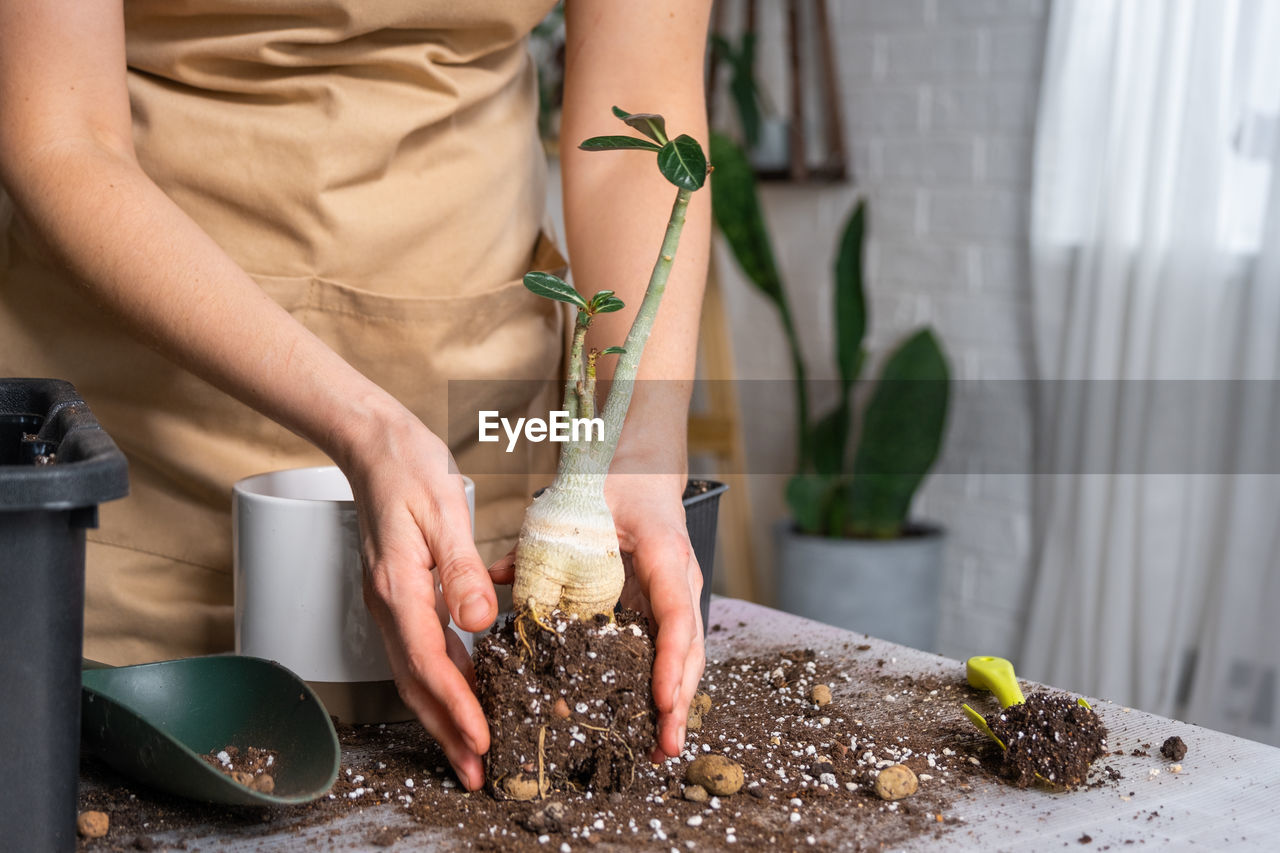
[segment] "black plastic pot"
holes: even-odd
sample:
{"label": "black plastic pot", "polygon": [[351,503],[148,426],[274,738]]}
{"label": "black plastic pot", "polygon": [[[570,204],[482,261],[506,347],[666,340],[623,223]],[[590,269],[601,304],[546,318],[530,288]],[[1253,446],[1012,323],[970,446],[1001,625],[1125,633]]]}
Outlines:
{"label": "black plastic pot", "polygon": [[713,481],[690,479],[683,502],[686,514],[686,524],[694,553],[699,563],[703,578],[703,584],[700,603],[704,634],[708,628],[709,608],[712,584],[720,496],[729,488],[726,484]]}
{"label": "black plastic pot", "polygon": [[0,840],[13,850],[67,850],[74,849],[80,717],[80,674],[83,624],[85,529],[97,526],[97,505],[128,494],[127,461],[70,384],[59,380],[0,379],[0,769]]}

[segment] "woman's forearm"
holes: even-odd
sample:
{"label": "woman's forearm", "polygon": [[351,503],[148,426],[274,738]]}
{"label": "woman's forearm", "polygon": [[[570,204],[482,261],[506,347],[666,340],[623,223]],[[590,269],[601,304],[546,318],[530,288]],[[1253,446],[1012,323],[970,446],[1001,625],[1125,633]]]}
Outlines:
{"label": "woman's forearm", "polygon": [[[621,132],[609,109],[615,105],[632,112],[662,112],[670,135],[689,134],[707,146],[707,127],[701,74],[707,11],[703,3],[619,5],[571,0],[567,7],[566,88],[561,129],[561,149],[567,238],[575,285],[586,295],[601,289],[614,290],[628,308],[596,318],[587,342],[599,349],[622,344],[640,303],[663,240],[676,188],[661,177],[647,152],[583,152],[576,143],[591,136]],[[618,449],[619,467],[644,456],[654,473],[685,474],[687,414],[696,362],[699,319],[710,246],[710,190],[693,193],[671,275],[638,371],[639,382]],[[600,360],[600,378],[610,377],[614,360],[608,356]],[[635,45],[635,55],[618,56],[619,45]]]}
{"label": "woman's forearm", "polygon": [[256,283],[141,171],[129,155],[88,139],[72,139],[31,148],[19,172],[10,169],[5,183],[21,214],[56,260],[74,276],[88,296],[142,339],[176,362],[322,448],[336,459],[346,454],[355,435],[340,432],[375,415],[395,416],[397,405],[259,289]]}

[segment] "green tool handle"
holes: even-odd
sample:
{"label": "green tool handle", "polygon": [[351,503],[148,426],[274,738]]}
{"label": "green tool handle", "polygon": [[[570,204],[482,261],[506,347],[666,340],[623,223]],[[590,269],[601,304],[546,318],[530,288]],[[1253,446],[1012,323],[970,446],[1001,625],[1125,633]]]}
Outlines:
{"label": "green tool handle", "polygon": [[1003,709],[1026,701],[1020,688],[1011,662],[1002,658],[990,656],[976,656],[968,659],[966,666],[968,683],[975,688],[988,690],[994,694]]}

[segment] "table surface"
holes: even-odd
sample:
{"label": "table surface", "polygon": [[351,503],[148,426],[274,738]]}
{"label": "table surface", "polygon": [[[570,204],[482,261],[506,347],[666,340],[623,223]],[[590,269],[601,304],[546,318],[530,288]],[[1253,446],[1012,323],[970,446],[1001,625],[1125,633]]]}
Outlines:
{"label": "table surface", "polygon": [[[1112,747],[1154,744],[1148,755],[1111,755],[1106,761],[1123,774],[1123,782],[1060,794],[1041,788],[1016,789],[993,779],[973,778],[973,791],[956,802],[951,813],[963,822],[942,837],[917,837],[899,849],[950,849],[1037,850],[1066,846],[1077,849],[1137,848],[1168,850],[1225,848],[1275,850],[1280,836],[1280,749],[1117,705],[1102,698],[1089,698],[1109,728]],[[731,645],[735,654],[754,645],[761,649],[802,645],[837,658],[852,640],[872,646],[868,653],[893,661],[894,670],[907,674],[935,674],[951,665],[963,672],[962,663],[860,635],[738,600],[715,599],[710,620],[729,629],[708,636],[708,657],[714,659]],[[342,850],[360,850],[371,827],[404,824],[408,818],[390,803],[339,816],[325,824],[300,829],[283,825],[277,833],[263,835],[261,826],[252,830],[209,826],[207,835],[153,836],[160,845],[181,840],[187,850],[266,851],[328,846],[336,836],[346,839]],[[449,849],[449,837],[420,831],[389,848],[368,846],[369,850]],[[1190,746],[1177,774],[1159,754],[1159,743],[1177,734]],[[1080,841],[1086,833],[1092,839],[1089,847]],[[698,849],[713,849],[713,843],[703,843]],[[743,622],[748,628],[727,628]]]}

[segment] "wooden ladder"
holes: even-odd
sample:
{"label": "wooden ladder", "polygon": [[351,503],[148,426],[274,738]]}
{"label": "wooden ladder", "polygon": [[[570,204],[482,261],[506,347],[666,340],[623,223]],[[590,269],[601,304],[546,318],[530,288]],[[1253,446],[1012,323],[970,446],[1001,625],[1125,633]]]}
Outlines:
{"label": "wooden ladder", "polygon": [[690,456],[703,455],[714,457],[717,464],[717,477],[731,487],[721,496],[717,535],[717,561],[723,569],[724,592],[731,597],[758,601],[749,493],[743,432],[735,384],[731,337],[713,251],[709,266],[700,322],[698,356],[706,388],[705,405],[700,411],[690,413],[688,428],[688,448]]}

